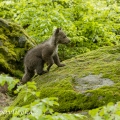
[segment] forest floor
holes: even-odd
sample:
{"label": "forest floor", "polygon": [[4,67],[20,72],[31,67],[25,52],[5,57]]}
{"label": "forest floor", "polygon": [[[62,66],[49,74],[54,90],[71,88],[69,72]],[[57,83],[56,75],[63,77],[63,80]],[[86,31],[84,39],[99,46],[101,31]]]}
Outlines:
{"label": "forest floor", "polygon": [[[76,85],[75,88],[77,91],[82,91],[83,92],[89,89],[95,89],[105,85],[110,85],[114,84],[113,81],[112,81],[109,79],[107,79],[101,78],[101,75],[88,75],[88,76],[78,79],[80,80],[74,81],[77,83],[77,87]],[[13,101],[14,97],[10,97],[8,94],[0,93],[0,112],[2,112],[2,111],[5,107],[9,106],[12,101]],[[77,112],[81,113],[83,112],[79,111]],[[84,115],[84,110],[83,113]],[[85,113],[86,115],[86,112]]]}
{"label": "forest floor", "polygon": [[[114,47],[105,47],[86,53],[64,61],[62,61],[66,63],[66,66],[63,68],[58,68],[54,65],[49,73],[39,76],[39,75],[33,78],[34,79],[32,80],[36,82],[36,86],[38,89],[38,91],[41,91],[41,99],[47,97],[53,96],[55,97],[59,97],[59,102],[60,106],[56,109],[59,111],[66,112],[73,112],[71,113],[77,112],[83,114],[88,114],[86,113],[88,112],[83,110],[88,110],[103,106],[104,105],[112,101],[115,103],[120,100],[120,95],[119,91],[120,87],[120,67],[119,69],[120,63],[120,46],[116,46]],[[2,112],[4,108],[4,107],[9,106],[12,102],[13,106],[17,106],[19,102],[20,106],[31,103],[34,99],[36,99],[31,96],[30,95],[29,102],[30,103],[23,103],[24,96],[25,95],[21,93],[14,97],[9,97],[8,94],[3,95],[5,94],[0,93],[0,112]],[[15,101],[14,99],[16,97]]]}
{"label": "forest floor", "polygon": [[2,112],[4,108],[10,105],[10,104],[13,100],[13,98],[6,94],[0,93],[0,114]]}

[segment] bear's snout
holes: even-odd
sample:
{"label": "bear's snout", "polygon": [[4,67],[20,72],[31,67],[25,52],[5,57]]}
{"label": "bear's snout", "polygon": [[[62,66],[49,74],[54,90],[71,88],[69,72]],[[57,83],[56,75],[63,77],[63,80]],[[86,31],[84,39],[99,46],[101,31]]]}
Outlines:
{"label": "bear's snout", "polygon": [[65,42],[66,44],[70,43],[70,40],[68,38]]}

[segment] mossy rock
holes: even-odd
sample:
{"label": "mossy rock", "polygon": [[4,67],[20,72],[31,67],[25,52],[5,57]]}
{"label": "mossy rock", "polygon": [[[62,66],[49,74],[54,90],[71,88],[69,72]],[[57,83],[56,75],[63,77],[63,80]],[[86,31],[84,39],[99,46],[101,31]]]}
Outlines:
{"label": "mossy rock", "polygon": [[[67,112],[81,110],[88,110],[99,107],[105,105],[110,102],[114,102],[120,101],[120,58],[120,44],[119,46],[109,47],[103,47],[97,50],[92,51],[81,55],[79,55],[71,59],[67,60],[63,62],[67,65],[64,67],[59,68],[54,65],[50,71],[50,72],[40,76],[34,77],[33,79],[37,84],[38,89],[41,93],[40,99],[41,98],[50,97],[54,96],[59,98],[59,102],[60,106],[53,108],[57,111],[62,112]],[[17,97],[13,103],[11,104],[14,106],[21,106],[30,103],[36,99],[32,96],[29,96],[27,101],[23,103],[24,94],[20,93],[19,93]],[[81,82],[81,78],[85,82],[87,76],[87,79],[97,83],[94,85],[98,84],[98,87],[88,87],[88,86],[92,86],[91,82],[86,83],[86,84]],[[103,82],[107,81],[107,82],[111,84],[101,84],[103,85],[99,87],[100,83],[94,80],[97,76],[97,79]],[[88,83],[87,88],[88,89],[78,89],[79,86],[80,88],[80,84],[85,88]],[[94,76],[94,79],[91,78]]]}
{"label": "mossy rock", "polygon": [[23,59],[26,52],[29,49],[34,46],[35,43],[34,40],[30,39],[23,29],[18,25],[14,23],[8,21],[0,18],[0,73],[4,73],[9,74],[13,76],[21,77],[23,73],[22,74],[23,70]]}

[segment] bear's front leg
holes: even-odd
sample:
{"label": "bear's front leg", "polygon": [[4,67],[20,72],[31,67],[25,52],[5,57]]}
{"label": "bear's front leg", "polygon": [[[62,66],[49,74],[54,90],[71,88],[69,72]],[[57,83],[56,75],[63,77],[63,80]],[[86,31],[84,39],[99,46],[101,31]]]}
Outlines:
{"label": "bear's front leg", "polygon": [[51,67],[54,63],[54,61],[52,57],[51,57],[46,60],[46,61],[48,65],[47,70],[48,71],[49,71]]}
{"label": "bear's front leg", "polygon": [[49,71],[51,67],[54,63],[53,57],[52,56],[53,52],[53,48],[50,46],[45,46],[47,47],[43,49],[42,52],[42,59],[47,63],[48,67],[47,66],[47,71]]}
{"label": "bear's front leg", "polygon": [[53,56],[54,62],[58,67],[62,67],[66,65],[65,64],[61,64],[59,58],[58,54],[56,54]]}

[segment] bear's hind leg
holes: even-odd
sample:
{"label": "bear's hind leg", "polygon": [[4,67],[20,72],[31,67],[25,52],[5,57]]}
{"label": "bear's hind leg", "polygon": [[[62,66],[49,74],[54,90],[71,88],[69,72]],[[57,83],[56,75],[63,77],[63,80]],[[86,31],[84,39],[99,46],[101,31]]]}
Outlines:
{"label": "bear's hind leg", "polygon": [[42,75],[43,74],[48,72],[43,70],[44,66],[44,61],[43,60],[39,60],[37,66],[36,67],[36,71],[38,75]]}
{"label": "bear's hind leg", "polygon": [[31,71],[26,68],[25,69],[25,73],[21,81],[23,84],[24,84],[29,81],[30,81],[30,80],[34,75],[34,71]]}

